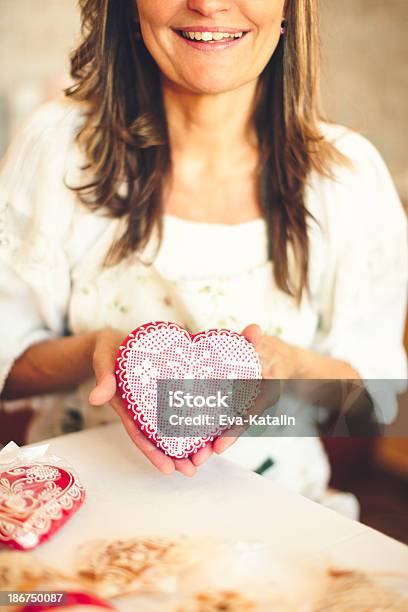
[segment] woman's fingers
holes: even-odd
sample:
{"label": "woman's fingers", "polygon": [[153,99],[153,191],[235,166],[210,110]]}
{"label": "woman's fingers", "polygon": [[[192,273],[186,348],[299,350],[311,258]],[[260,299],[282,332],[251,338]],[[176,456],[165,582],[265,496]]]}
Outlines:
{"label": "woman's fingers", "polygon": [[208,444],[208,445],[201,449],[197,451],[197,453],[192,456],[191,459],[192,463],[197,467],[199,467],[204,464],[204,463],[213,453],[213,448],[211,444]]}
{"label": "woman's fingers", "polygon": [[225,436],[222,436],[216,439],[213,444],[213,449],[216,454],[220,454],[222,453],[235,443],[239,436],[234,436],[229,433]]}
{"label": "woman's fingers", "polygon": [[213,443],[213,449],[216,454],[220,454],[224,452],[228,448],[234,444],[237,439],[248,429],[248,425],[239,425],[235,424],[221,434]]}
{"label": "woman's fingers", "polygon": [[171,475],[175,470],[188,477],[194,476],[197,470],[194,464],[188,459],[172,459],[166,455],[146,438],[144,434],[138,429],[128,416],[123,407],[118,405],[120,398],[115,398],[111,404],[114,404],[114,408],[121,418],[127,432],[137,447],[158,470],[165,475]]}
{"label": "woman's fingers", "polygon": [[120,398],[115,397],[110,403],[120,417],[125,428],[128,434],[137,447],[158,470],[165,475],[169,475],[175,471],[175,462],[149,441],[146,437],[131,420],[122,403]]}
{"label": "woman's fingers", "polygon": [[96,338],[93,356],[93,365],[96,381],[96,385],[89,396],[89,401],[91,405],[98,406],[109,402],[115,395],[116,391],[115,362],[122,337],[120,333],[112,329],[108,329],[99,332]]}
{"label": "woman's fingers", "polygon": [[252,343],[255,347],[258,342],[259,342],[263,335],[262,329],[261,329],[259,325],[255,324],[250,324],[242,331],[242,335],[244,335],[248,341]]}
{"label": "woman's fingers", "polygon": [[186,476],[191,477],[195,475],[196,471],[197,471],[195,466],[190,459],[176,459],[174,460],[175,468],[176,470]]}

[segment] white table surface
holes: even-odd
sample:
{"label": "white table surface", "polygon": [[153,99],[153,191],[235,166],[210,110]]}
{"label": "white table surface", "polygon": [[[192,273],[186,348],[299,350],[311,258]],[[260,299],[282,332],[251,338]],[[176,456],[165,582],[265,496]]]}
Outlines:
{"label": "white table surface", "polygon": [[287,491],[268,480],[219,457],[212,457],[192,479],[176,473],[170,476],[163,476],[138,452],[119,423],[62,436],[51,440],[50,452],[64,458],[75,467],[87,491],[85,504],[54,538],[37,549],[36,554],[46,561],[62,567],[69,562],[75,548],[79,543],[92,538],[123,538],[141,535],[188,536],[226,538],[230,540],[261,540],[271,544],[284,556],[295,556],[304,560],[308,558],[323,558],[330,562],[367,570],[384,571],[408,571],[408,547],[357,522],[346,519],[336,513],[302,497]]}

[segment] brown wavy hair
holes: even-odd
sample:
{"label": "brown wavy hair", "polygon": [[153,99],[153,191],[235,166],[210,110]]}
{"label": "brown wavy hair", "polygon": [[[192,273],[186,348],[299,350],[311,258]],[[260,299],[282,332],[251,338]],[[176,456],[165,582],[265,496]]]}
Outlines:
{"label": "brown wavy hair", "polygon": [[[163,177],[169,172],[171,156],[158,67],[144,45],[142,38],[135,33],[135,0],[79,0],[82,19],[82,42],[71,56],[71,75],[75,83],[65,91],[68,97],[85,104],[85,121],[76,139],[87,157],[87,164],[82,170],[91,172],[92,180],[74,189],[82,202],[93,210],[104,209],[109,216],[126,219],[124,233],[112,247],[107,259],[108,266],[145,247],[155,225],[161,231]],[[263,213],[269,229],[269,256],[272,261],[275,281],[279,288],[300,301],[304,290],[308,288],[309,247],[308,226],[313,219],[305,204],[305,186],[311,170],[332,178],[331,162],[347,164],[347,160],[321,134],[319,123],[324,120],[320,110],[319,95],[319,71],[320,49],[318,15],[318,0],[286,0],[287,35],[281,38],[273,55],[259,79],[253,114],[253,121],[259,144],[258,191]],[[120,184],[126,185],[125,193],[118,189]]]}

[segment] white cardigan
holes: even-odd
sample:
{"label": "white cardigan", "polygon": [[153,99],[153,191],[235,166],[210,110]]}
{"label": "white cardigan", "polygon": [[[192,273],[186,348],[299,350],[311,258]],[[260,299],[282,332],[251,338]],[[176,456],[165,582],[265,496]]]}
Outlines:
{"label": "white cardigan", "polygon": [[[408,270],[406,218],[386,166],[376,148],[363,137],[337,125],[322,124],[325,134],[353,163],[354,168],[335,167],[336,181],[312,173],[306,192],[307,206],[319,223],[310,226],[310,299],[305,296],[300,307],[274,285],[271,262],[267,260],[266,226],[263,219],[233,226],[192,222],[165,215],[163,244],[152,266],[145,266],[133,256],[111,269],[100,266],[107,249],[123,227],[122,222],[86,210],[64,184],[79,184],[79,167],[84,161],[73,140],[83,117],[79,108],[65,100],[50,102],[39,109],[19,132],[7,153],[0,177],[0,390],[15,359],[34,343],[66,333],[80,333],[109,325],[123,330],[124,335],[141,323],[153,320],[173,320],[194,332],[211,327],[225,327],[240,331],[249,323],[258,323],[268,334],[278,334],[284,340],[349,362],[367,381],[381,419],[389,423],[396,415],[395,393],[403,389],[407,371],[407,361],[402,342],[406,303]],[[105,411],[91,409],[84,399],[90,384],[79,390],[86,423],[98,423]],[[375,379],[394,379],[386,393]],[[154,236],[142,259],[153,257]],[[44,435],[56,432],[44,428]]]}

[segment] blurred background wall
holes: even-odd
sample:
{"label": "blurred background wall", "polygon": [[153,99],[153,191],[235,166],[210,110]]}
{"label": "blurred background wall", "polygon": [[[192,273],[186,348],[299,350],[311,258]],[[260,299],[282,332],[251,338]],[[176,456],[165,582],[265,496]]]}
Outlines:
{"label": "blurred background wall", "polygon": [[3,151],[14,130],[29,113],[45,98],[53,97],[62,87],[68,68],[68,54],[79,38],[79,19],[76,0],[0,0],[0,56],[1,60],[0,77],[0,156]]}
{"label": "blurred background wall", "polygon": [[408,0],[321,0],[322,32],[322,57],[323,61],[322,90],[325,106],[330,117],[363,133],[379,148],[391,170],[402,198],[408,204],[408,150],[406,138],[408,131]]}
{"label": "blurred background wall", "polygon": [[[328,116],[358,130],[369,137],[380,150],[390,167],[402,198],[408,203],[408,152],[405,138],[408,133],[408,37],[406,33],[408,22],[408,0],[320,0],[322,17],[323,63],[322,93]],[[51,97],[59,89],[67,70],[67,55],[78,39],[79,24],[76,0],[0,0],[0,48],[1,66],[0,89],[0,155],[16,126],[44,97]]]}

